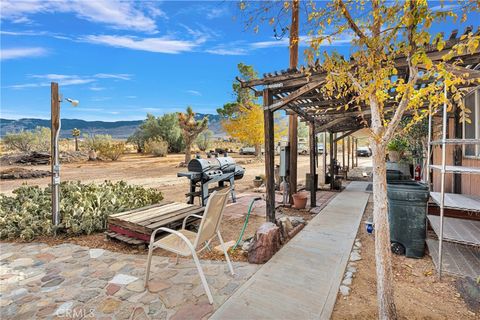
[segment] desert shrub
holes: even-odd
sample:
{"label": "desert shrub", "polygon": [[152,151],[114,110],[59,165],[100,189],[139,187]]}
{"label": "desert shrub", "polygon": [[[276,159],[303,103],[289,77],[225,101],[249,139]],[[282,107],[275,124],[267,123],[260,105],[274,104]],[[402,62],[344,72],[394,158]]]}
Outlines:
{"label": "desert shrub", "polygon": [[145,153],[154,154],[152,155],[163,157],[167,155],[168,153],[168,143],[162,139],[160,138],[152,138],[147,141],[146,141],[144,145],[144,149]]}
{"label": "desert shrub", "polygon": [[125,152],[125,143],[123,142],[106,142],[106,141],[102,143],[97,147],[96,151],[98,151],[100,155],[113,161],[115,161],[119,159],[121,155]]}
{"label": "desert shrub", "polygon": [[205,131],[200,133],[196,140],[197,147],[202,151],[206,151],[211,145],[211,141],[213,136],[213,132],[211,130],[207,130]]}
{"label": "desert shrub", "polygon": [[4,136],[3,142],[6,148],[11,150],[25,152],[37,151],[40,152],[46,152],[50,150],[51,132],[49,128],[43,127],[37,127],[32,131],[22,131],[18,133],[9,133]]}
{"label": "desert shrub", "polygon": [[92,150],[96,151],[100,151],[100,150],[103,146],[112,142],[112,138],[110,135],[102,134],[96,134],[88,135],[90,134],[85,134],[83,135],[84,139],[82,146],[83,148],[89,151]]}
{"label": "desert shrub", "polygon": [[[62,221],[56,231],[72,235],[88,234],[105,229],[108,215],[157,203],[163,199],[161,192],[151,188],[145,188],[140,186],[130,185],[123,181],[117,182],[107,181],[101,184],[83,184],[79,182],[61,182],[60,211]],[[37,186],[23,186],[13,191],[14,196],[7,196],[0,193],[0,239],[20,239],[30,241],[39,236],[52,235],[54,230],[51,220],[51,188],[43,189]]]}
{"label": "desert shrub", "polygon": [[139,127],[130,138],[129,136],[128,142],[133,143],[137,146],[137,150],[143,150],[145,142],[153,138],[160,138],[168,143],[168,152],[172,152],[176,153],[184,150],[185,146],[178,120],[176,113],[169,113],[158,117],[151,114],[147,114],[147,118]]}

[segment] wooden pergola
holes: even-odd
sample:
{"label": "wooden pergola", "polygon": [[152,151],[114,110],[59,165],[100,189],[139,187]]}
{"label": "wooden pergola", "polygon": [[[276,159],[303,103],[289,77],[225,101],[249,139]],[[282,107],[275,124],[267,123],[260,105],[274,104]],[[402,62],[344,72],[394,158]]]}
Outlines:
{"label": "wooden pergola", "polygon": [[[284,110],[287,114],[296,113],[301,120],[309,123],[310,157],[310,176],[311,208],[316,206],[316,186],[315,182],[316,170],[316,156],[317,151],[316,134],[323,132],[330,132],[330,161],[331,187],[333,187],[334,145],[338,140],[342,139],[355,132],[370,125],[370,108],[365,105],[352,105],[346,110],[342,107],[348,102],[344,99],[329,99],[324,96],[319,88],[325,83],[326,73],[317,59],[314,64],[296,69],[290,69],[264,74],[262,78],[246,81],[237,78],[243,88],[249,88],[255,91],[256,96],[263,96],[265,139],[265,154],[266,196],[267,220],[275,222],[275,207],[274,158],[275,151],[274,140],[274,111]],[[451,72],[460,75],[468,74],[467,79],[480,78],[480,49],[473,54],[469,53],[458,54],[451,59],[450,63],[458,60],[459,64],[451,67]],[[456,30],[451,33],[442,51],[438,51],[435,44],[426,45],[427,56],[434,62],[442,60],[443,56],[451,50],[454,45],[461,41]],[[397,58],[396,65],[399,77],[408,77],[408,66],[405,58]],[[392,92],[392,101],[387,103],[385,107],[387,117],[394,112],[395,104]],[[473,27],[467,27],[463,34],[472,33]],[[480,28],[476,29],[475,35],[480,35]],[[426,85],[430,81],[425,81],[417,85]],[[338,137],[334,138],[333,134],[339,133],[343,133]]]}

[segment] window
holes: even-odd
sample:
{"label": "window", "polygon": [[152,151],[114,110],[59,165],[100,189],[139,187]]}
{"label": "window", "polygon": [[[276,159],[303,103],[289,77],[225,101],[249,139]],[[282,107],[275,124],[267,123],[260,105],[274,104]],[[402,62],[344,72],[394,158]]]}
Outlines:
{"label": "window", "polygon": [[[476,89],[476,90],[465,97],[465,106],[472,112],[468,115],[472,123],[463,122],[463,138],[468,139],[480,139],[480,89]],[[480,145],[470,144],[464,146],[464,157],[480,157]]]}

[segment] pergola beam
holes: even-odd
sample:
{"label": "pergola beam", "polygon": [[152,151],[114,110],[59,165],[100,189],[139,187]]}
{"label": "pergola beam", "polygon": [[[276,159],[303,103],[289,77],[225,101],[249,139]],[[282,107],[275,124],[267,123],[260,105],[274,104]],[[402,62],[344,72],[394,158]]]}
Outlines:
{"label": "pergola beam", "polygon": [[299,89],[293,92],[289,95],[282,99],[266,107],[267,108],[272,112],[277,110],[285,106],[289,103],[306,93],[309,92],[314,89],[319,87],[319,86],[324,82],[319,80],[317,81],[311,82],[303,86]]}
{"label": "pergola beam", "polygon": [[350,130],[346,132],[340,136],[335,139],[334,142],[336,142],[343,139],[348,136],[361,129],[353,129],[351,130]]}

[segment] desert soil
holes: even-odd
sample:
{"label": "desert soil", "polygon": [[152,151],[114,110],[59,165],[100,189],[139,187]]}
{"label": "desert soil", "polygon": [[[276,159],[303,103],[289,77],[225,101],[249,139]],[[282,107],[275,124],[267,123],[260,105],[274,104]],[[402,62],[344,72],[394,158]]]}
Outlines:
{"label": "desert soil", "polygon": [[[165,200],[184,202],[186,201],[185,193],[189,191],[189,179],[177,177],[177,172],[188,171],[183,167],[178,167],[179,163],[185,159],[183,154],[171,154],[166,157],[155,157],[133,153],[124,155],[119,161],[90,161],[61,164],[61,175],[62,181],[102,182],[106,180],[118,181],[123,180],[129,183],[154,188],[162,192]],[[93,248],[101,248],[119,252],[146,254],[146,249],[140,250],[118,241],[105,240],[103,233],[71,237],[42,237],[35,240],[53,245],[65,242],[69,242]],[[264,163],[252,156],[244,156],[237,154],[231,154],[238,164],[246,169],[243,179],[234,181],[237,194],[247,191],[252,191],[254,177],[264,173]],[[11,195],[13,190],[24,184],[45,187],[50,183],[50,177],[45,178],[6,180],[0,180],[0,192]],[[237,240],[244,222],[244,218],[226,217],[222,223],[221,229],[224,241]],[[251,215],[243,239],[247,239],[253,236],[256,230],[265,220],[264,216]],[[299,184],[304,183],[305,175],[309,170],[309,156],[298,155],[298,170]],[[224,259],[223,255],[205,251],[200,257],[207,259]],[[22,166],[26,168],[40,170],[50,170],[49,166],[39,165],[41,166]],[[242,254],[233,255],[233,260],[240,261],[247,260]],[[158,250],[157,254],[165,256],[170,254],[164,251]],[[219,245],[218,240],[213,240],[212,247]],[[2,169],[14,168],[19,166],[6,166]],[[247,207],[243,213],[247,214]]]}
{"label": "desert soil", "polygon": [[[427,254],[421,259],[413,259],[402,256],[393,255],[393,271],[395,286],[395,300],[399,319],[480,319],[480,314],[470,311],[455,287],[456,277],[443,276],[439,282],[431,257]],[[357,271],[352,282],[350,295],[345,297],[338,295],[332,319],[378,319],[376,293],[376,277],[375,268],[374,237],[367,233],[363,223],[361,223],[357,236],[360,240],[362,245],[361,252],[362,258],[356,265]],[[373,211],[373,201],[371,196],[364,215],[364,220],[371,216]]]}
{"label": "desert soil", "polygon": [[[102,182],[106,180],[118,181],[124,180],[131,184],[141,185],[147,187],[153,187],[163,192],[165,199],[173,201],[185,201],[185,194],[189,189],[189,181],[185,178],[178,178],[176,173],[188,170],[177,165],[185,159],[183,154],[171,154],[166,157],[156,157],[132,153],[124,155],[119,161],[90,161],[61,164],[61,177],[62,181]],[[262,161],[256,159],[252,156],[244,156],[236,154],[231,154],[238,164],[246,168],[245,178],[235,181],[237,193],[253,188],[252,181],[255,176],[264,174],[264,165]],[[0,181],[0,192],[8,194],[23,184],[46,187],[50,182],[50,177],[36,179],[27,179],[5,180]],[[298,172],[299,184],[305,180],[305,175],[309,170],[309,156],[298,155]],[[50,166],[46,165],[28,166],[29,169],[50,170]],[[1,169],[6,169],[19,166],[5,166]]]}

